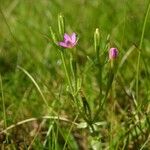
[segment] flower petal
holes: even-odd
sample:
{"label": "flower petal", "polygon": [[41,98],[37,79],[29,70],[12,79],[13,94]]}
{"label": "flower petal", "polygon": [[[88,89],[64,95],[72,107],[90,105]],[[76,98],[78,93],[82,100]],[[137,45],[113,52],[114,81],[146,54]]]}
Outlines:
{"label": "flower petal", "polygon": [[64,36],[64,40],[67,41],[72,41],[70,36],[69,35],[65,33]]}
{"label": "flower petal", "polygon": [[76,43],[76,34],[74,33],[73,32],[71,36],[72,42],[72,43]]}
{"label": "flower petal", "polygon": [[68,47],[66,43],[62,42],[57,43],[60,44],[58,45],[66,48]]}

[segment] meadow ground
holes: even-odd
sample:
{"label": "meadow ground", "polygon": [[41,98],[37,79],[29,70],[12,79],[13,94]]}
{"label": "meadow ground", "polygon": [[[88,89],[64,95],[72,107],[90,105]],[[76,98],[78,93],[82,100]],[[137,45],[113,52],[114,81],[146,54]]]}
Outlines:
{"label": "meadow ground", "polygon": [[[90,149],[97,150],[103,149],[118,150],[124,150],[128,149],[139,150],[150,150],[150,47],[150,0],[47,0],[0,0],[0,149],[10,149],[61,150],[86,150]],[[77,43],[69,48],[64,48],[58,45],[58,42],[62,41],[64,33],[72,34],[73,32],[77,34]],[[112,46],[118,49],[118,54],[115,58],[109,59],[108,52]]]}

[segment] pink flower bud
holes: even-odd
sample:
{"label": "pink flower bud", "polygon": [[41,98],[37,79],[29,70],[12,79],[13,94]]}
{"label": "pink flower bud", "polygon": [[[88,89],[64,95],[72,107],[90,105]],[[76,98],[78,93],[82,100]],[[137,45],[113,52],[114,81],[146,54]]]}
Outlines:
{"label": "pink flower bud", "polygon": [[118,51],[117,48],[110,48],[109,53],[109,59],[111,60],[116,59],[118,55]]}

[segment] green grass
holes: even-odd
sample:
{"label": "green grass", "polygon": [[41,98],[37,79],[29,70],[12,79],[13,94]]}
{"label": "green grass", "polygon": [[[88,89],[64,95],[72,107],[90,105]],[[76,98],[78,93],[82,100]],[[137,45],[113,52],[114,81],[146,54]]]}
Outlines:
{"label": "green grass", "polygon": [[[0,0],[0,103],[0,149],[21,149],[76,150],[81,149],[85,150],[90,149],[96,150],[105,149],[116,150],[129,149],[148,150],[150,146],[150,65],[149,67],[150,53],[149,31],[150,23],[150,0],[144,0],[75,0]],[[54,44],[51,34],[55,34],[57,41],[61,41],[65,29],[66,33],[76,32],[79,38],[77,46],[73,49],[63,49]],[[113,68],[110,61],[108,61],[108,51],[110,47],[117,47],[119,51],[119,56],[113,63]],[[65,22],[65,26],[60,17],[60,13],[64,16]],[[100,36],[96,35],[99,30]]]}

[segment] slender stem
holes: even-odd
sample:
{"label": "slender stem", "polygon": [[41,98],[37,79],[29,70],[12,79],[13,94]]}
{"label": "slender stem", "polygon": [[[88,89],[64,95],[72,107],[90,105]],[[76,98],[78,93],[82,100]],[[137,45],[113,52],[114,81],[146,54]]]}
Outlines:
{"label": "slender stem", "polygon": [[127,5],[126,4],[126,0],[124,0],[124,13],[123,24],[123,28],[121,42],[121,48],[122,48],[124,41],[125,32],[126,24],[126,9]]}
{"label": "slender stem", "polygon": [[77,60],[77,51],[76,47],[72,50],[74,50],[74,55],[73,53],[74,57],[73,60],[75,64],[74,64],[75,66],[75,70],[72,71],[74,71],[74,75],[75,85],[75,91],[76,93],[78,88],[77,85],[78,87],[77,82],[77,78],[78,72],[77,71],[78,67]]}
{"label": "slender stem", "polygon": [[100,98],[101,100],[102,92],[102,69],[101,64],[100,62],[99,73],[99,88]]}
{"label": "slender stem", "polygon": [[99,98],[100,96],[99,101],[99,108],[101,104],[102,92],[102,66],[99,54],[99,51],[96,52],[97,60],[98,73],[98,77],[96,78],[98,78],[99,86]]}
{"label": "slender stem", "polygon": [[105,95],[101,102],[101,104],[95,114],[93,121],[95,121],[97,118],[100,112],[101,110],[102,112],[103,107],[108,96],[110,90],[112,90],[112,85],[113,87],[112,83],[113,84],[114,77],[117,70],[118,69],[114,68],[114,64],[113,63],[115,62],[111,61],[110,64],[110,68],[109,77],[108,81],[109,79],[108,83]]}
{"label": "slender stem", "polygon": [[17,66],[18,68],[26,74],[35,86],[38,91],[40,94],[45,104],[50,112],[52,111],[54,114],[57,114],[53,109],[51,106],[50,107],[42,91],[37,83],[34,78],[30,75],[28,71],[27,71],[23,68],[21,66]]}
{"label": "slender stem", "polygon": [[73,87],[71,83],[71,78],[70,77],[67,69],[65,60],[63,52],[61,52],[61,57],[64,68],[64,69],[67,79],[69,86],[70,89],[73,94]]}
{"label": "slender stem", "polygon": [[150,0],[149,1],[149,2],[148,6],[144,20],[144,23],[143,24],[141,38],[139,47],[141,50],[143,41],[146,25],[147,21],[150,9]]}
{"label": "slender stem", "polygon": [[[115,85],[114,81],[112,81],[111,90],[110,88],[111,92],[110,91],[111,95],[111,98],[112,102],[111,100],[112,104],[115,96]],[[114,69],[115,65],[114,67],[114,61],[113,59],[110,63],[110,70],[111,68],[113,75],[115,71],[114,72],[115,67]],[[112,107],[113,107],[113,106],[112,105]]]}
{"label": "slender stem", "polygon": [[148,17],[148,16],[150,9],[150,0],[148,6],[146,13],[143,25],[142,30],[140,42],[139,47],[140,50],[138,54],[137,66],[136,70],[137,68],[136,81],[136,99],[138,102],[138,98],[139,84],[139,79],[140,65],[141,51],[143,41],[144,37],[145,30]]}
{"label": "slender stem", "polygon": [[57,120],[69,123],[73,124],[77,126],[79,125],[79,124],[73,121],[69,120],[66,118],[58,116],[44,116],[36,118],[31,118],[23,120],[11,125],[4,129],[5,130],[0,131],[0,134],[5,133],[9,130],[18,126],[29,122],[36,121],[40,119],[44,119]]}
{"label": "slender stem", "polygon": [[[73,94],[74,89],[71,83],[71,79],[68,72],[65,60],[63,52],[61,52],[61,57],[65,72],[68,82],[70,89],[72,93]],[[89,124],[89,120],[86,118],[82,112],[79,107],[80,105],[76,96],[77,95],[73,95],[73,96],[74,101],[77,106],[77,108],[79,112],[86,122]]]}
{"label": "slender stem", "polygon": [[[2,100],[3,112],[4,126],[4,128],[7,128],[7,124],[6,115],[6,111],[4,98],[3,89],[2,78],[0,74],[0,81],[1,95]],[[8,143],[8,138],[6,134],[6,140]]]}
{"label": "slender stem", "polygon": [[[65,143],[63,147],[63,150],[65,150],[69,139],[69,137],[74,126],[74,124],[71,124],[71,126],[69,130],[68,135],[67,135]],[[78,117],[78,114],[73,121],[73,122],[77,122],[76,121]]]}
{"label": "slender stem", "polygon": [[74,94],[75,93],[76,93],[78,88],[77,85],[78,87],[77,82],[77,52],[75,47],[73,50],[72,48],[72,53],[70,55],[70,65],[71,71],[73,78]]}
{"label": "slender stem", "polygon": [[140,66],[140,62],[141,52],[138,53],[137,67],[136,70],[137,68],[136,81],[136,101],[138,101],[138,97],[139,85],[139,74]]}
{"label": "slender stem", "polygon": [[3,111],[4,123],[5,128],[7,128],[6,116],[6,112],[4,99],[3,88],[1,74],[0,76],[0,81],[1,91],[2,103],[3,107]]}

